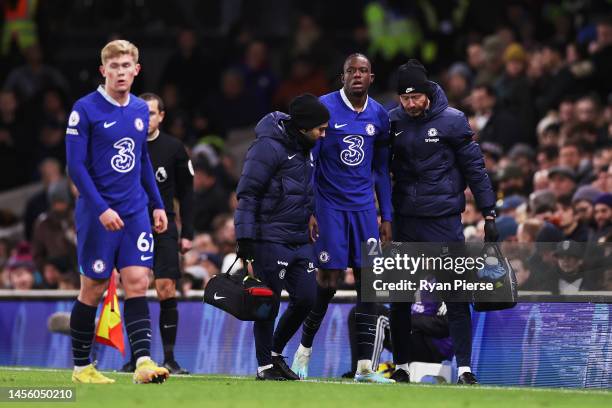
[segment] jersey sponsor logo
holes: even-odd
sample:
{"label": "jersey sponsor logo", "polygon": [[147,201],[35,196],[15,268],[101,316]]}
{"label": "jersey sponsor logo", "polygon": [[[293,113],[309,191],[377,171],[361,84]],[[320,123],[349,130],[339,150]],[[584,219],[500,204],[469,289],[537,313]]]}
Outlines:
{"label": "jersey sponsor logo", "polygon": [[348,125],[348,123],[341,124],[335,123],[334,126],[335,129],[339,129]]}
{"label": "jersey sponsor logo", "polygon": [[370,123],[366,125],[365,130],[367,135],[372,136],[375,134],[376,130],[374,125]]}
{"label": "jersey sponsor logo", "polygon": [[435,137],[437,138],[426,138],[425,141],[427,143],[437,143],[439,140],[439,138]]}
{"label": "jersey sponsor logo", "polygon": [[110,128],[111,127],[117,123],[117,121],[110,122],[106,122],[106,120],[103,124],[103,126],[106,130],[106,128]]}
{"label": "jersey sponsor logo", "polygon": [[106,268],[106,265],[104,261],[100,259],[96,260],[95,260],[92,265],[92,269],[94,272],[99,274],[104,272]]}
{"label": "jersey sponsor logo", "polygon": [[134,152],[135,142],[130,137],[125,137],[114,143],[113,147],[117,149],[118,153],[111,158],[111,165],[114,170],[120,173],[126,173],[132,170],[135,164],[135,157]]}
{"label": "jersey sponsor logo", "polygon": [[325,251],[321,251],[319,254],[319,260],[321,263],[325,263],[329,262],[330,258],[329,254]]}
{"label": "jersey sponsor logo", "polygon": [[134,122],[134,124],[135,128],[139,131],[142,131],[144,128],[144,124],[142,119],[140,118],[136,118]]}
{"label": "jersey sponsor logo", "polygon": [[285,270],[284,268],[280,270],[279,275],[279,279],[284,279],[286,272],[286,268]]}
{"label": "jersey sponsor logo", "polygon": [[288,262],[286,261],[277,260],[277,265],[281,265],[286,267],[288,266]]}
{"label": "jersey sponsor logo", "polygon": [[79,114],[77,111],[72,111],[69,117],[68,124],[70,127],[74,127],[75,126],[79,123],[80,119],[80,115]]}
{"label": "jersey sponsor logo", "polygon": [[167,173],[164,167],[159,167],[155,173],[155,177],[158,182],[161,183],[166,181],[168,177]]}
{"label": "jersey sponsor logo", "polygon": [[430,128],[429,130],[428,128],[427,135],[430,137],[436,137],[438,134],[438,130],[435,128]]}
{"label": "jersey sponsor logo", "polygon": [[66,133],[66,134],[73,135],[79,135],[78,130],[76,129],[71,128],[67,128]]}
{"label": "jersey sponsor logo", "polygon": [[348,135],[341,140],[348,144],[347,149],[342,150],[340,153],[340,158],[343,163],[350,166],[357,166],[364,160],[365,154],[363,150],[364,140],[363,136],[359,135]]}

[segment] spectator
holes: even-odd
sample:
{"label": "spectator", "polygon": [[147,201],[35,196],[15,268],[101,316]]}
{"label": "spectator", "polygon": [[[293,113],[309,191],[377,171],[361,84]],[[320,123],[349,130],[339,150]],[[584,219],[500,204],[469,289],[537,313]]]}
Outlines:
{"label": "spectator", "polygon": [[596,228],[592,237],[592,241],[597,241],[602,237],[604,237],[612,233],[612,193],[603,193],[594,201],[594,217]]}
{"label": "spectator", "polygon": [[69,95],[69,84],[60,71],[55,68],[45,64],[44,65],[42,51],[38,44],[33,44],[24,50],[24,56],[27,64],[13,69],[9,74],[4,85],[4,89],[15,92],[20,102],[28,102],[33,97],[40,94],[47,89],[61,89],[64,94]]}
{"label": "spectator", "polygon": [[17,246],[13,255],[9,259],[6,266],[8,272],[9,282],[9,287],[13,289],[22,290],[28,290],[36,288],[35,266],[30,251],[30,246],[26,243],[22,243]]}
{"label": "spectator", "polygon": [[576,173],[572,168],[565,166],[557,166],[549,169],[548,173],[550,184],[550,189],[555,195],[557,197],[572,195],[576,187]]}
{"label": "spectator", "polygon": [[528,141],[524,130],[520,128],[520,123],[514,115],[506,110],[502,109],[497,103],[497,98],[494,89],[490,86],[481,85],[475,87],[470,94],[470,104],[475,116],[476,130],[480,142],[493,142],[501,145],[505,152],[508,150],[517,142],[524,141]]}
{"label": "spectator", "polygon": [[582,186],[575,192],[572,198],[572,203],[574,210],[579,222],[589,227],[594,227],[594,201],[601,195],[601,191],[594,187],[590,186]]}
{"label": "spectator", "polygon": [[52,158],[44,159],[39,166],[39,171],[41,175],[41,179],[43,184],[43,189],[34,195],[27,201],[24,215],[25,231],[26,239],[31,240],[34,224],[38,217],[43,213],[48,210],[49,206],[48,195],[48,189],[51,184],[57,182],[63,178],[61,165],[59,161]]}
{"label": "spectator", "polygon": [[547,146],[543,146],[538,149],[537,158],[538,168],[541,170],[545,170],[559,165],[559,148],[555,145],[551,145]]}
{"label": "spectator", "polygon": [[587,242],[589,238],[589,229],[588,225],[579,222],[579,217],[575,212],[571,202],[572,196],[563,196],[558,198],[555,215],[557,221],[557,225],[563,233],[565,240],[570,240],[580,242]]}
{"label": "spectator", "polygon": [[596,278],[588,271],[584,256],[585,252],[584,244],[579,243],[572,241],[567,240],[559,242],[554,253],[556,258],[556,279],[551,280],[550,285],[550,290],[555,294],[567,295],[576,294],[580,291],[589,291],[600,289]]}
{"label": "spectator", "polygon": [[217,215],[228,212],[229,194],[222,185],[218,182],[216,170],[212,167],[207,159],[200,157],[195,161],[194,188],[194,227],[196,232],[212,232],[212,222]]}
{"label": "spectator", "polygon": [[267,113],[272,108],[272,99],[278,85],[276,76],[269,67],[268,52],[268,46],[262,41],[253,41],[247,47],[245,54],[243,63],[238,68],[242,75],[246,89],[255,98],[248,102]]}
{"label": "spectator", "polygon": [[72,199],[68,184],[66,180],[61,180],[50,185],[48,192],[50,205],[49,211],[42,214],[38,219],[34,228],[32,242],[34,260],[38,269],[42,271],[47,258],[64,257],[71,259],[76,259],[76,234],[72,210],[71,211]]}
{"label": "spectator", "polygon": [[285,111],[288,107],[290,101],[295,97],[304,93],[311,93],[315,95],[322,95],[329,92],[329,88],[323,71],[318,68],[308,56],[298,56],[292,62],[289,78],[281,83],[274,97],[273,105],[277,110]]}
{"label": "spectator", "polygon": [[523,170],[514,164],[509,164],[499,170],[497,174],[498,185],[498,189],[504,196],[515,195],[519,195],[526,196],[529,191]]}

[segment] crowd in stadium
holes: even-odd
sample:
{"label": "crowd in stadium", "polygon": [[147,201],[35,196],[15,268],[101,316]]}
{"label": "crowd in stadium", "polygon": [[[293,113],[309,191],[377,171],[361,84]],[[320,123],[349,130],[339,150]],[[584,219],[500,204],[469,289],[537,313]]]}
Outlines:
{"label": "crowd in stadium", "polygon": [[[183,258],[183,275],[179,290],[201,289],[208,279],[233,262],[235,247],[233,215],[237,203],[234,191],[242,158],[231,153],[238,137],[251,138],[250,130],[267,111],[285,110],[291,98],[306,91],[318,95],[339,88],[338,76],[343,59],[351,52],[362,52],[371,58],[376,80],[371,93],[389,109],[397,104],[392,89],[395,68],[410,57],[419,56],[430,70],[430,76],[445,89],[451,106],[466,112],[485,157],[486,167],[498,196],[497,226],[503,241],[533,242],[590,241],[608,242],[612,241],[612,19],[595,8],[574,10],[548,2],[538,2],[538,12],[530,2],[508,2],[500,18],[487,22],[486,8],[476,13],[476,4],[463,11],[465,17],[454,20],[448,14],[459,9],[431,6],[438,17],[435,27],[423,21],[418,6],[393,6],[370,2],[344,37],[334,37],[316,13],[296,14],[292,32],[281,41],[257,35],[257,27],[237,23],[225,53],[218,52],[227,42],[201,43],[198,29],[176,29],[176,45],[166,61],[160,61],[160,74],[155,89],[145,89],[136,81],[137,90],[159,92],[166,106],[165,130],[184,142],[194,163],[194,246]],[[0,288],[29,289],[77,289],[79,284],[73,215],[75,192],[66,176],[65,129],[79,79],[53,65],[51,56],[35,40],[30,43],[15,41],[3,51],[0,99],[0,194],[39,181],[43,187],[28,198],[22,215],[0,203]],[[374,16],[381,14],[403,28],[421,20],[420,45],[404,44],[398,37],[396,49],[380,47],[380,24]],[[467,191],[468,205],[463,216],[466,240],[482,240],[482,219]],[[521,289],[531,289],[534,279],[529,270],[540,266],[525,262],[516,265]],[[581,247],[565,247],[567,256],[582,257]],[[441,44],[437,51],[425,46],[431,41]],[[345,278],[346,288],[354,284],[350,272]],[[399,32],[406,37],[417,31]]]}

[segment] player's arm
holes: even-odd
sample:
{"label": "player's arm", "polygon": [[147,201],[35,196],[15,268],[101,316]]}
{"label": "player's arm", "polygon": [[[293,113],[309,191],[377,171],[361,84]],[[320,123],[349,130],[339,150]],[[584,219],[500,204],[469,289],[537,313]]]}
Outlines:
{"label": "player's arm", "polygon": [[459,168],[475,198],[479,209],[486,215],[494,210],[495,206],[495,195],[492,188],[491,182],[485,169],[484,158],[482,153],[478,144],[472,140],[473,134],[465,115],[461,114],[461,116],[456,119],[452,134],[448,135],[448,144],[452,146]]}
{"label": "player's arm", "polygon": [[175,161],[175,176],[176,194],[179,204],[179,209],[182,226],[181,231],[181,252],[185,252],[190,249],[191,242],[194,234],[193,219],[193,178],[194,174],[192,164],[182,143],[178,149]]}
{"label": "player's arm", "polygon": [[245,239],[252,240],[256,238],[256,232],[255,228],[256,220],[256,215],[259,211],[261,204],[261,200],[269,182],[275,173],[278,163],[278,156],[274,147],[267,139],[257,139],[249,149],[247,153],[242,172],[236,191],[237,192],[238,204],[235,215],[235,222],[236,238],[239,240]]}
{"label": "player's arm", "polygon": [[88,171],[86,163],[87,158],[88,146],[91,130],[90,123],[86,112],[82,107],[78,101],[74,107],[69,119],[69,123],[66,133],[66,149],[68,173],[78,190],[80,195],[93,207],[99,216],[109,210],[109,206],[102,197],[98,191]]}
{"label": "player's arm", "polygon": [[378,135],[374,145],[373,168],[375,187],[376,193],[381,215],[382,222],[381,229],[381,241],[386,242],[391,241],[391,227],[392,215],[391,192],[391,183],[389,167],[390,153],[389,148],[390,138],[389,134],[390,130],[389,119],[386,114],[382,122],[387,125],[381,131]]}
{"label": "player's arm", "polygon": [[153,210],[153,225],[155,232],[160,233],[164,232],[167,228],[167,217],[165,213],[164,205],[159,192],[152,166],[149,156],[146,138],[143,141],[141,148],[141,182],[149,199],[149,205]]}

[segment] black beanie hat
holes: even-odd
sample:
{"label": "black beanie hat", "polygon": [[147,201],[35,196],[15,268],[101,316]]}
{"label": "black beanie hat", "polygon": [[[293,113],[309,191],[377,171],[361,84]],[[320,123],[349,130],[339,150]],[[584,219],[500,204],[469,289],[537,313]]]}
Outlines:
{"label": "black beanie hat", "polygon": [[326,107],[320,102],[316,96],[307,93],[295,97],[291,102],[289,106],[289,114],[294,125],[299,129],[309,130],[328,121],[329,121],[330,115]]}
{"label": "black beanie hat", "polygon": [[431,97],[431,89],[427,77],[427,72],[424,66],[416,59],[411,59],[407,62],[399,67],[397,77],[398,75],[397,91],[398,95],[410,93],[421,93],[425,94],[429,97]]}

